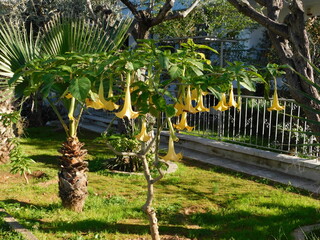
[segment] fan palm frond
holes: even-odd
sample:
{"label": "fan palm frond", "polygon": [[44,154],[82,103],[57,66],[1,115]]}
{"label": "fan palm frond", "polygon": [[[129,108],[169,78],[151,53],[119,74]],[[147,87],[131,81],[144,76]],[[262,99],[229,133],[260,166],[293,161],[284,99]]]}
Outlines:
{"label": "fan palm frond", "polygon": [[109,51],[118,48],[123,41],[132,20],[128,19],[124,19],[116,22],[113,24],[109,23],[106,28],[102,28],[101,26],[83,18],[77,19],[65,16],[57,15],[54,19],[47,24],[44,29],[44,35],[42,47],[45,53],[52,56],[66,53],[67,52],[93,53]]}
{"label": "fan palm frond", "polygon": [[35,37],[34,38],[32,28],[28,34],[26,27],[20,21],[14,21],[6,22],[3,18],[0,27],[0,76],[5,77],[12,77],[14,72],[22,67],[27,63],[39,56],[40,51],[39,36]]}

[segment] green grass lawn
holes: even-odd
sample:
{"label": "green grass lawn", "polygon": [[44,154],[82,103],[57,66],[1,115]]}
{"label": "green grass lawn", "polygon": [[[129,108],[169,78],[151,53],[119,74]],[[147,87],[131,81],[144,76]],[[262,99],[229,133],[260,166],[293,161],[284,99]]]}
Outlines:
{"label": "green grass lawn", "polygon": [[[275,239],[280,240],[292,239],[290,234],[297,227],[320,222],[320,202],[313,196],[293,192],[293,188],[272,184],[268,185],[268,181],[245,176],[213,167],[192,162],[181,161],[177,163],[179,167],[178,171],[165,177],[155,187],[156,193],[154,205],[157,210],[161,234],[167,239],[207,239],[264,240]],[[64,140],[64,132],[55,132],[48,128],[36,128],[28,130],[22,144],[25,153],[37,162],[32,166],[32,171],[42,171],[46,174],[45,178],[39,179],[30,177],[30,184],[26,185],[22,176],[9,174],[9,165],[0,165],[0,207],[4,208],[22,224],[28,228],[41,240],[117,239],[149,239],[148,230],[148,222],[141,210],[146,194],[146,183],[143,176],[113,174],[104,170],[89,172],[89,194],[84,211],[80,214],[63,209],[57,193],[58,150]],[[93,141],[95,135],[83,131],[79,136],[80,140],[85,142],[89,153],[88,160],[92,169],[97,170],[97,166],[102,159],[110,157],[106,147]]]}

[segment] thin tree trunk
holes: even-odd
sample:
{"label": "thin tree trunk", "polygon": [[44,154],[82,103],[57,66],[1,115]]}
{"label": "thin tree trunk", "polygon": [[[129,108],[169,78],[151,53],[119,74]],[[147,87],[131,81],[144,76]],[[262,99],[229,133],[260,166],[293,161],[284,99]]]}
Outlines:
{"label": "thin tree trunk", "polygon": [[151,235],[153,240],[160,240],[160,237],[158,225],[158,221],[156,217],[156,212],[152,206],[152,204],[154,196],[154,182],[151,175],[147,160],[145,155],[140,156],[140,157],[143,163],[144,169],[144,175],[147,181],[148,186],[148,190],[146,202],[141,209],[147,214],[149,222]]}

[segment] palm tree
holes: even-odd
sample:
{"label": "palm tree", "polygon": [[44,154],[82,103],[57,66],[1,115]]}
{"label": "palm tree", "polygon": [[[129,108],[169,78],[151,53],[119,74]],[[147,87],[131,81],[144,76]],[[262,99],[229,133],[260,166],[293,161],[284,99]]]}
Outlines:
{"label": "palm tree", "polygon": [[[39,51],[38,36],[34,39],[32,35],[27,33],[23,27],[19,29],[20,23],[16,22],[6,22],[2,19],[0,27],[0,163],[6,163],[9,159],[9,153],[13,146],[11,146],[9,139],[13,137],[13,124],[8,122],[8,115],[14,110],[13,101],[14,103],[13,88],[8,86],[8,80],[12,77],[14,72],[19,69],[31,60],[38,56]],[[21,81],[17,81],[16,85],[21,84]]]}
{"label": "palm tree", "polygon": [[[131,23],[131,20],[123,20],[110,25],[105,29],[100,28],[93,23],[83,19],[73,19],[69,17],[57,16],[50,22],[45,27],[41,36],[34,41],[31,36],[32,32],[30,30],[30,37],[27,37],[25,28],[21,27],[16,24],[4,24],[0,29],[0,47],[3,52],[0,57],[0,70],[3,68],[10,78],[9,83],[16,84],[16,93],[26,96],[36,92],[43,86],[47,87],[47,91],[41,91],[42,96],[47,99],[64,127],[67,136],[67,140],[60,151],[62,155],[60,158],[61,164],[61,170],[59,173],[59,194],[65,207],[77,211],[82,211],[85,200],[87,196],[87,164],[84,160],[87,151],[81,147],[84,145],[77,139],[77,127],[81,114],[74,116],[77,105],[83,107],[80,101],[85,99],[83,95],[81,100],[74,95],[67,99],[65,97],[67,91],[72,92],[72,85],[79,81],[70,75],[69,81],[65,82],[71,86],[64,85],[65,91],[55,91],[58,89],[48,85],[42,78],[35,78],[28,73],[29,69],[23,67],[42,58],[51,58],[57,60],[61,56],[68,52],[76,52],[80,55],[90,53],[112,51],[120,46]],[[20,39],[29,42],[35,42],[34,48],[28,48],[24,49],[26,53],[35,53],[28,58],[25,58],[17,68],[14,64],[19,61],[21,54],[15,54],[16,52],[13,43],[11,48],[6,47],[6,41],[13,42]],[[68,107],[69,113],[69,122],[65,123],[57,110],[54,103],[50,97],[50,92],[57,94],[57,101],[65,102]],[[65,69],[59,69],[63,75],[64,70],[71,66],[65,66]],[[23,49],[23,45],[18,41],[19,45]],[[54,82],[54,77],[48,80]],[[17,73],[12,77],[13,71]],[[50,71],[49,67],[44,71]]]}

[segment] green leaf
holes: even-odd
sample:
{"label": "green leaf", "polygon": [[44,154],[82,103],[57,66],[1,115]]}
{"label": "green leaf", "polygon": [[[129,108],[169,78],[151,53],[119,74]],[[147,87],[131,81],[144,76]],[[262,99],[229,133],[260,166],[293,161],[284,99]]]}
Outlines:
{"label": "green leaf", "polygon": [[168,69],[169,67],[170,61],[169,63],[169,58],[163,54],[162,54],[160,55],[159,56],[159,62],[161,67],[165,69]]}
{"label": "green leaf", "polygon": [[21,78],[22,74],[22,72],[18,72],[14,74],[12,78],[10,78],[8,82],[9,86],[10,86],[16,82],[17,80]]}
{"label": "green leaf", "polygon": [[91,82],[88,78],[84,77],[80,77],[82,78],[76,78],[71,81],[69,88],[70,93],[79,101],[84,101],[88,94],[91,87]]}
{"label": "green leaf", "polygon": [[255,91],[255,86],[247,75],[245,75],[241,78],[240,83],[244,88],[245,88],[250,91]]}
{"label": "green leaf", "polygon": [[60,69],[63,71],[65,71],[71,73],[73,72],[72,68],[69,66],[63,65],[59,67],[61,68]]}
{"label": "green leaf", "polygon": [[176,107],[175,109],[173,105],[167,105],[165,110],[167,117],[172,117],[176,115],[177,111]]}
{"label": "green leaf", "polygon": [[197,48],[202,49],[206,49],[211,51],[217,54],[219,54],[216,50],[208,46],[204,45],[197,45]]}
{"label": "green leaf", "polygon": [[177,66],[179,65],[172,65],[172,66],[169,70],[169,75],[170,73],[171,77],[175,79],[176,78],[182,77],[183,71],[182,69]]}
{"label": "green leaf", "polygon": [[41,92],[44,98],[48,97],[49,94],[54,83],[55,76],[56,75],[48,73],[50,74],[45,74],[43,77],[43,88],[42,86]]}
{"label": "green leaf", "polygon": [[163,111],[165,110],[167,105],[165,100],[162,96],[158,95],[153,95],[152,98],[153,102],[156,106],[158,109],[158,111]]}

